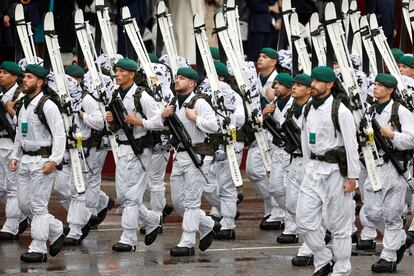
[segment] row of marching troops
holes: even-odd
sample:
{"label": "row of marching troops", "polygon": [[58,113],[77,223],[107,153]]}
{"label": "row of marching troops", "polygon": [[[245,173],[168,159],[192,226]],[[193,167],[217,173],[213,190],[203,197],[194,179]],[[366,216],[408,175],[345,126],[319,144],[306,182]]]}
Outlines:
{"label": "row of marching troops", "polygon": [[[136,251],[138,229],[145,234],[145,245],[151,245],[162,231],[163,219],[175,209],[183,216],[181,240],[170,252],[170,256],[191,256],[195,254],[196,235],[199,231],[199,249],[204,252],[215,239],[236,240],[237,203],[243,198],[232,179],[223,140],[213,143],[209,140],[219,131],[218,119],[209,101],[211,90],[207,79],[191,68],[186,58],[181,58],[176,79],[172,80],[168,57],[151,56],[152,66],[161,83],[163,96],[171,101],[164,109],[160,108],[147,85],[143,71],[135,61],[120,56],[112,69],[104,54],[97,61],[102,69],[102,77],[110,94],[111,102],[121,101],[126,111],[123,121],[131,130],[141,153],[136,156],[125,134],[125,125],[121,125],[111,109],[104,115],[99,109],[99,98],[87,69],[75,64],[65,67],[66,83],[71,95],[71,107],[77,115],[75,121],[81,132],[83,141],[82,163],[86,188],[86,193],[78,194],[74,184],[61,109],[53,95],[57,88],[53,73],[36,64],[26,64],[24,59],[17,63],[6,61],[0,65],[1,115],[0,150],[1,175],[0,194],[5,203],[5,222],[0,232],[0,240],[17,240],[30,223],[32,241],[27,252],[20,256],[22,262],[46,262],[47,253],[55,257],[64,246],[78,246],[92,229],[101,223],[116,202],[101,190],[101,172],[109,147],[105,120],[116,135],[118,146],[115,182],[117,200],[122,206],[122,235],[112,248],[116,252]],[[414,224],[406,234],[402,219],[413,199],[407,180],[411,177],[414,142],[414,116],[395,98],[397,81],[391,74],[381,73],[376,76],[367,76],[359,70],[360,58],[352,54],[353,66],[370,116],[380,124],[379,135],[392,146],[392,155],[406,168],[402,176],[384,153],[390,149],[378,149],[385,159],[379,172],[383,185],[381,191],[373,192],[360,158],[353,115],[341,97],[345,93],[342,85],[340,67],[315,66],[310,74],[289,75],[292,61],[289,51],[266,48],[261,50],[255,67],[253,62],[246,62],[243,69],[255,103],[265,119],[271,117],[281,126],[288,121],[293,122],[293,131],[298,131],[302,147],[290,153],[270,134],[266,133],[272,161],[271,175],[266,173],[259,148],[250,129],[244,127],[246,118],[243,101],[231,71],[220,61],[217,48],[210,48],[225,100],[232,122],[237,128],[236,152],[241,163],[243,148],[248,148],[246,173],[264,202],[264,215],[260,225],[261,230],[284,230],[277,238],[277,243],[296,244],[300,233],[304,240],[291,264],[295,266],[315,265],[315,275],[348,275],[352,272],[350,259],[353,242],[359,250],[375,251],[377,231],[383,234],[383,247],[380,258],[370,269],[375,272],[393,272],[414,240]],[[193,149],[203,161],[202,168],[197,167],[180,141],[172,139],[165,122],[175,116],[179,119],[191,139]],[[414,57],[392,49],[408,88],[414,87]],[[48,212],[48,203],[53,186],[67,212],[67,226]],[[356,233],[354,192],[358,185],[364,201],[360,216],[363,228],[359,237]],[[173,169],[170,177],[172,206],[166,204],[164,177],[170,151],[173,151]],[[202,196],[213,206],[208,215],[200,208]],[[333,252],[325,246],[332,238]],[[11,136],[10,125],[16,134]],[[144,197],[148,199],[148,204],[143,203]]]}

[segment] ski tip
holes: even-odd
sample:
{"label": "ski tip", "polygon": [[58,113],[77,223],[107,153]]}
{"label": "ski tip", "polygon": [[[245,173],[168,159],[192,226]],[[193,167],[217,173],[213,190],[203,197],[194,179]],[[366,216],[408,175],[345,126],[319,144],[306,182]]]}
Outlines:
{"label": "ski tip", "polygon": [[160,1],[157,5],[157,14],[159,14],[157,15],[162,14],[166,12],[166,6],[164,1]]}
{"label": "ski tip", "polygon": [[349,5],[349,10],[354,12],[358,10],[357,1],[353,0],[352,0]]}
{"label": "ski tip", "polygon": [[95,2],[95,6],[104,6],[104,0],[96,0]]}
{"label": "ski tip", "polygon": [[236,5],[235,0],[227,0],[226,3],[226,8],[229,9],[235,8]]}
{"label": "ski tip", "polygon": [[360,25],[360,28],[364,27],[368,25],[368,21],[366,15],[362,15],[364,16],[361,16],[359,21]]}
{"label": "ski tip", "polygon": [[324,13],[325,17],[325,21],[329,21],[332,20],[337,19],[336,13],[335,6],[333,2],[329,2],[325,4],[325,8]]}
{"label": "ski tip", "polygon": [[311,32],[316,30],[320,24],[319,18],[319,14],[316,12],[315,12],[311,15],[310,19],[309,24]]}
{"label": "ski tip", "polygon": [[298,18],[298,14],[295,12],[293,12],[290,16],[290,23],[291,31],[291,35],[298,36],[300,36],[300,26]]}
{"label": "ski tip", "polygon": [[224,14],[221,12],[217,12],[214,17],[215,27],[217,28],[221,28],[226,26],[225,17],[224,19]]}
{"label": "ski tip", "polygon": [[414,1],[410,1],[409,3],[409,7],[410,15],[414,13]]}
{"label": "ski tip", "polygon": [[84,22],[84,18],[83,11],[81,9],[79,9],[77,10],[76,11],[74,16],[74,20],[75,24],[83,24]]}
{"label": "ski tip", "polygon": [[377,29],[378,27],[378,22],[376,17],[375,14],[370,14],[369,17],[369,24],[371,29]]}
{"label": "ski tip", "polygon": [[283,0],[282,3],[282,11],[284,12],[292,9],[291,0]]}
{"label": "ski tip", "polygon": [[54,17],[52,12],[47,12],[44,16],[44,30],[47,31],[53,31],[55,30],[54,21]]}
{"label": "ski tip", "polygon": [[194,28],[198,28],[204,25],[204,20],[200,14],[199,13],[195,13],[197,14],[194,14],[193,19]]}
{"label": "ski tip", "polygon": [[127,19],[131,17],[131,15],[129,7],[126,6],[122,8],[122,19]]}
{"label": "ski tip", "polygon": [[347,14],[348,13],[350,9],[350,5],[348,0],[342,0],[341,10],[343,14]]}
{"label": "ski tip", "polygon": [[17,4],[15,8],[15,21],[24,19],[24,12],[23,5],[21,4]]}

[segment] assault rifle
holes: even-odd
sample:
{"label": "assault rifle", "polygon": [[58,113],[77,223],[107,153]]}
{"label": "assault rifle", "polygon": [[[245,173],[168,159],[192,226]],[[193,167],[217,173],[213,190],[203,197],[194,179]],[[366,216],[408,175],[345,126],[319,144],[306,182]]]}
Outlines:
{"label": "assault rifle", "polygon": [[[172,145],[176,148],[180,142],[182,146],[190,157],[194,164],[201,173],[206,181],[208,181],[205,175],[202,170],[203,161],[199,158],[192,145],[192,141],[190,136],[186,130],[184,126],[176,114],[174,113],[171,117],[167,117],[165,121],[171,132],[173,136]],[[170,105],[175,106],[177,100],[174,96],[169,104]],[[173,141],[175,138],[175,144]]]}
{"label": "assault rifle", "polygon": [[281,127],[282,134],[285,141],[285,145],[284,149],[287,153],[291,154],[297,150],[297,149],[301,149],[301,131],[294,121],[293,118],[290,118],[285,120]]}
{"label": "assault rifle", "polygon": [[140,157],[140,156],[143,152],[143,149],[139,147],[139,146],[133,135],[133,126],[131,126],[125,122],[125,116],[128,115],[126,109],[123,104],[122,100],[114,94],[114,96],[108,107],[109,111],[111,111],[114,116],[114,118],[116,125],[120,127],[124,132],[127,138],[128,142],[128,143],[131,147],[135,155],[138,159],[144,171],[146,171],[146,169]]}
{"label": "assault rifle", "polygon": [[[0,102],[0,130],[1,130],[5,129],[12,140],[13,142],[16,134],[15,130],[11,124],[7,117],[8,112],[7,111],[4,103],[1,99]],[[0,99],[2,98],[1,96]]]}

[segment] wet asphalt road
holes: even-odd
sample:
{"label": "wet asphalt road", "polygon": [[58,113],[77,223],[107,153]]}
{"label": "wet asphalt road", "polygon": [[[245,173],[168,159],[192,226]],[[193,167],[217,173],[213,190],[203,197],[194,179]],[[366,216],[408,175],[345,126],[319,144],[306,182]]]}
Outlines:
{"label": "wet asphalt road", "polygon": [[[37,264],[28,264],[20,262],[19,258],[21,254],[25,252],[30,242],[30,234],[28,230],[22,235],[18,241],[0,243],[0,274],[18,274],[25,273],[48,274],[94,275],[223,275],[312,275],[313,267],[299,268],[291,266],[290,261],[297,251],[299,245],[281,245],[276,242],[276,238],[280,231],[261,231],[258,226],[262,216],[263,208],[262,202],[257,198],[251,185],[247,184],[244,188],[245,200],[238,206],[241,213],[240,219],[236,223],[236,241],[214,241],[211,247],[205,252],[201,252],[196,247],[196,255],[192,257],[173,257],[169,256],[169,250],[178,243],[181,233],[181,218],[176,212],[167,217],[163,228],[163,232],[151,246],[144,246],[144,235],[138,233],[139,242],[136,252],[124,253],[112,252],[111,247],[119,239],[121,232],[120,224],[122,210],[116,207],[109,212],[106,219],[97,230],[92,231],[79,247],[65,247],[57,257],[48,256],[48,262]],[[379,239],[376,255],[358,256],[353,256],[351,260],[353,267],[352,275],[372,275],[369,268],[378,259],[381,242]],[[414,257],[407,254],[398,266],[396,275],[414,275]],[[66,221],[66,214],[57,197],[53,194],[49,206],[50,212],[63,221]],[[112,181],[104,181],[103,189],[108,195],[115,196],[115,190]],[[0,224],[4,222],[4,205],[0,205]],[[209,210],[208,204],[203,203],[203,209]]]}

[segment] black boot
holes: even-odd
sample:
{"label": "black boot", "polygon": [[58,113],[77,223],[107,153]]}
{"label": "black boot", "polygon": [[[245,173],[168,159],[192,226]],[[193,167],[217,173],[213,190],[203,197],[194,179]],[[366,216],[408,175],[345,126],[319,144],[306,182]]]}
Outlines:
{"label": "black boot", "polygon": [[213,241],[216,235],[220,230],[221,229],[221,225],[219,222],[215,222],[212,230],[204,237],[200,240],[199,245],[199,249],[202,251],[204,251],[208,249]]}
{"label": "black boot", "polygon": [[238,220],[240,216],[240,212],[237,208],[236,213],[234,220]]}
{"label": "black boot", "polygon": [[172,213],[174,209],[172,205],[168,204],[166,204],[163,209],[162,213],[163,217],[164,218],[171,214]]}
{"label": "black boot", "polygon": [[285,234],[281,233],[277,238],[277,242],[283,244],[289,244],[298,243],[298,236],[294,234]]}
{"label": "black boot", "polygon": [[329,263],[327,264],[314,273],[313,276],[325,276],[329,275],[329,274],[331,271],[332,267],[331,263]]}
{"label": "black boot", "polygon": [[173,256],[194,256],[195,254],[195,252],[194,247],[180,247],[176,246],[170,250],[170,255]]}
{"label": "black boot", "polygon": [[129,252],[134,251],[136,250],[136,246],[133,246],[126,244],[118,242],[112,246],[112,250],[114,251],[121,252]]}
{"label": "black boot", "polygon": [[160,216],[159,224],[157,228],[156,228],[150,233],[145,236],[145,241],[144,241],[147,246],[152,244],[156,239],[160,230],[158,229],[161,228],[163,218]]}
{"label": "black boot", "polygon": [[314,261],[313,255],[311,256],[295,256],[291,261],[292,265],[295,266],[308,266],[313,265]]}
{"label": "black boot", "polygon": [[234,229],[225,229],[218,231],[216,234],[215,239],[220,240],[235,240],[236,236],[236,233]]}
{"label": "black boot", "polygon": [[352,244],[356,244],[358,241],[359,240],[357,232],[354,232],[351,237],[352,243]]}
{"label": "black boot", "polygon": [[68,235],[70,231],[70,227],[67,225],[63,225],[63,233],[66,237]]}
{"label": "black boot", "polygon": [[82,232],[82,236],[81,234],[80,240],[82,240],[86,238],[86,237],[89,233],[91,229],[97,225],[98,225],[100,220],[98,216],[92,215],[91,216],[88,222],[85,226],[83,226],[81,230]]}
{"label": "black boot", "polygon": [[64,243],[65,236],[63,233],[59,238],[50,245],[49,249],[49,253],[51,256],[55,256],[62,250]]}
{"label": "black boot", "polygon": [[324,237],[325,244],[328,244],[331,240],[332,239],[331,232],[328,230],[326,230],[325,235],[325,239]]}
{"label": "black boot", "polygon": [[397,257],[396,262],[398,264],[400,263],[403,257],[406,250],[407,249],[414,243],[414,240],[408,235],[407,234],[405,244],[400,247],[396,252]]}
{"label": "black boot", "polygon": [[110,196],[108,202],[107,207],[100,211],[97,215],[98,219],[95,226],[96,226],[103,222],[107,215],[107,212],[112,209],[115,203],[114,198],[113,200]]}
{"label": "black boot", "polygon": [[373,240],[358,240],[356,246],[357,249],[359,250],[372,251],[376,249],[376,242]]}
{"label": "black boot", "polygon": [[19,238],[19,234],[14,235],[14,234],[8,232],[0,231],[0,240],[7,241],[18,240]]}
{"label": "black boot", "polygon": [[35,252],[30,252],[32,253],[27,252],[25,253],[24,253],[20,256],[20,260],[27,263],[45,262],[47,261],[47,254]]}
{"label": "black boot", "polygon": [[263,230],[280,230],[284,229],[284,225],[283,221],[272,221],[268,222],[265,218],[260,225],[260,229]]}
{"label": "black boot", "polygon": [[26,217],[24,220],[19,223],[19,227],[18,234],[20,235],[27,229],[29,222],[29,217]]}
{"label": "black boot", "polygon": [[68,237],[65,237],[63,241],[64,246],[77,246],[81,244],[81,240],[79,239],[72,238]]}
{"label": "black boot", "polygon": [[371,270],[371,271],[381,273],[391,272],[395,272],[396,270],[397,265],[396,262],[391,262],[387,261],[384,259],[379,259],[376,263],[372,265]]}

